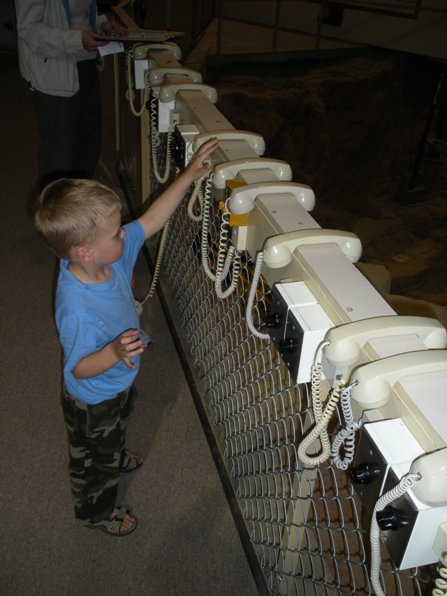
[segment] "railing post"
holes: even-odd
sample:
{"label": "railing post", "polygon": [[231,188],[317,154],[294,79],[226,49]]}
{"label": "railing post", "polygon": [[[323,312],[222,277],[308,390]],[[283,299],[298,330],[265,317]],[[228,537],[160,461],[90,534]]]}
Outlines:
{"label": "railing post", "polygon": [[276,0],[275,16],[274,27],[273,38],[272,51],[275,52],[277,51],[278,33],[279,23],[280,19],[281,5],[281,0]]}
{"label": "railing post", "polygon": [[218,19],[217,42],[217,46],[216,51],[217,55],[221,55],[222,39],[223,16],[224,0],[217,0],[218,2]]}

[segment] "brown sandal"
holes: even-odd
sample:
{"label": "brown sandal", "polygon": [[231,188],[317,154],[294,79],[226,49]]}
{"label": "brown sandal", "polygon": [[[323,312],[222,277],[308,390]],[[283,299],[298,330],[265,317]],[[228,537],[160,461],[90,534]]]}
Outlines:
{"label": "brown sandal", "polygon": [[141,456],[126,449],[125,454],[123,459],[128,458],[127,464],[125,466],[121,466],[120,471],[122,473],[129,473],[134,471],[143,465],[143,460]]}
{"label": "brown sandal", "polygon": [[117,512],[117,513],[101,521],[93,523],[89,522],[85,523],[85,526],[90,529],[97,529],[113,536],[125,536],[131,534],[136,528],[138,524],[137,518],[134,518],[134,523],[128,530],[120,531],[126,515],[130,515],[130,510],[126,507],[120,507]]}

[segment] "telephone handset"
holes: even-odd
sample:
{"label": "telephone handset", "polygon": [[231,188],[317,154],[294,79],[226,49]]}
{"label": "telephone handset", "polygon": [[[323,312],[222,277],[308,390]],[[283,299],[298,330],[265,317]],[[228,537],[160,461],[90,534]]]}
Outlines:
{"label": "telephone handset", "polygon": [[189,91],[201,91],[207,98],[213,104],[217,102],[217,90],[211,86],[199,83],[181,83],[179,84],[168,84],[161,87],[159,94],[159,100],[164,103],[169,102],[174,100],[178,92]]}
{"label": "telephone handset", "polygon": [[421,455],[413,461],[410,470],[410,474],[420,474],[420,480],[414,486],[412,490],[416,497],[423,503],[431,507],[447,506],[447,447],[428,454]]}
{"label": "telephone handset", "polygon": [[446,347],[447,339],[447,332],[443,325],[436,319],[426,317],[389,315],[356,321],[335,327],[329,330],[324,341],[330,344],[323,347],[324,357],[334,366],[346,367],[356,363],[360,357],[361,348],[372,339],[407,334],[416,334],[429,349]]}
{"label": "telephone handset", "polygon": [[256,152],[260,157],[265,151],[265,142],[263,138],[260,134],[243,130],[229,129],[227,130],[215,130],[201,133],[196,136],[193,142],[193,152],[196,152],[202,144],[212,138],[216,138],[220,141],[243,141],[247,142],[251,149]]}
{"label": "telephone handset", "polygon": [[292,171],[290,165],[284,161],[273,159],[259,157],[255,158],[239,159],[217,165],[214,170],[213,177],[213,183],[216,189],[225,189],[226,181],[232,179],[236,178],[241,171],[250,170],[271,169],[278,180],[290,181],[292,178]]}
{"label": "telephone handset", "polygon": [[358,367],[351,376],[351,382],[357,382],[351,391],[351,397],[365,410],[378,408],[387,403],[393,387],[401,378],[413,375],[447,370],[447,349],[431,349],[404,353],[387,357]]}
{"label": "telephone handset", "polygon": [[167,51],[171,53],[177,61],[180,61],[182,57],[182,52],[180,48],[176,43],[172,42],[166,42],[162,43],[150,43],[141,45],[137,45],[133,47],[133,55],[134,59],[139,60],[148,58],[148,53],[154,51]]}
{"label": "telephone handset", "polygon": [[263,252],[264,256],[264,264],[270,268],[281,268],[286,266],[292,261],[293,251],[301,245],[318,244],[336,244],[349,259],[352,262],[357,262],[361,255],[362,249],[361,243],[358,237],[354,234],[350,232],[317,228],[311,229],[288,232],[268,238],[265,243]]}
{"label": "telephone handset", "polygon": [[290,182],[273,181],[245,185],[234,189],[230,195],[229,208],[232,213],[237,215],[250,212],[254,207],[254,201],[259,196],[269,194],[292,194],[296,199],[307,211],[311,211],[315,205],[315,195],[313,190],[308,186],[302,184]]}
{"label": "telephone handset", "polygon": [[[147,87],[146,80],[147,72],[152,68],[156,66],[156,63],[150,55],[156,52],[164,52],[168,54],[165,60],[166,64],[171,64],[176,67],[182,56],[182,52],[178,45],[172,42],[165,42],[163,43],[153,43],[134,45],[130,51],[126,53],[127,71],[129,95],[132,96],[131,90],[132,86],[132,79],[131,70],[133,70],[134,78],[134,88],[144,90],[147,94]],[[131,109],[134,114],[139,116],[143,113],[145,108],[146,98],[144,98],[143,104],[141,109],[138,113],[131,104]],[[131,60],[133,60],[133,68],[131,68]]]}
{"label": "telephone handset", "polygon": [[171,67],[161,68],[155,68],[149,72],[149,84],[152,86],[161,85],[163,82],[166,76],[170,75],[173,76],[181,76],[186,77],[195,83],[202,83],[202,75],[198,72],[188,68],[178,67],[179,68]]}

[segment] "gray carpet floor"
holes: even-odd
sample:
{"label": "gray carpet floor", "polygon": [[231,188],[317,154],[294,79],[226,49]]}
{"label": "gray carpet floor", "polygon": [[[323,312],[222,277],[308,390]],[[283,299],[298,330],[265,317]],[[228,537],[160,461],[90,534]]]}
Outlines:
{"label": "gray carpet floor", "polygon": [[[139,396],[129,431],[129,445],[143,454],[146,463],[138,472],[125,478],[121,488],[122,501],[131,505],[139,520],[137,531],[126,538],[114,538],[97,531],[87,530],[74,521],[67,472],[66,441],[59,400],[61,354],[52,316],[52,302],[56,260],[36,236],[27,217],[27,203],[36,190],[37,133],[30,93],[19,75],[14,54],[0,52],[0,157],[1,326],[0,343],[2,398],[0,429],[1,447],[0,594],[7,596],[194,595],[256,595],[257,590],[186,382],[156,296],[145,309],[141,325],[154,337],[154,344],[146,354],[138,382]],[[142,259],[136,269],[137,288],[144,293],[151,281]]]}

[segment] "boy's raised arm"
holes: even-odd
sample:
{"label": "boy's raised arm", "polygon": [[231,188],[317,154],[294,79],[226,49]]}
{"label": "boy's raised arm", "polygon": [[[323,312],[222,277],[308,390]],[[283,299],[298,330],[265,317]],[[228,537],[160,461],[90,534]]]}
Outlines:
{"label": "boy's raised arm", "polygon": [[197,179],[204,175],[210,168],[209,164],[204,162],[208,157],[218,146],[218,142],[215,138],[202,145],[188,166],[158,198],[154,201],[143,215],[138,220],[144,229],[146,239],[153,235],[162,229],[183,199],[191,184]]}

